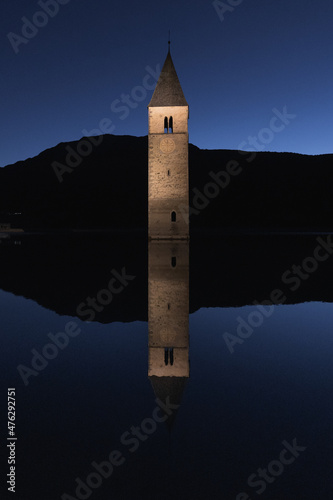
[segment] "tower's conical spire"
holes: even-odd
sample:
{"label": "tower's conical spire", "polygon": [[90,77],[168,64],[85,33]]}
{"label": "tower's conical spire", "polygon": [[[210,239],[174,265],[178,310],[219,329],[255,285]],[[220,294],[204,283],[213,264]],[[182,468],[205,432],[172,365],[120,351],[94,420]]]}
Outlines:
{"label": "tower's conical spire", "polygon": [[169,43],[169,50],[153,95],[148,107],[178,106],[188,106],[175,69],[171,56],[170,49],[170,41]]}

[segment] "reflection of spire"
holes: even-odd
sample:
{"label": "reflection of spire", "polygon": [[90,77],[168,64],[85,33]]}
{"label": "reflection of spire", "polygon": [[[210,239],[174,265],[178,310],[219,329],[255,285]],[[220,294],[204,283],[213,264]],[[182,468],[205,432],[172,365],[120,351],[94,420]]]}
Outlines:
{"label": "reflection of spire", "polygon": [[[170,402],[175,405],[180,405],[181,403],[183,392],[187,383],[188,379],[187,377],[178,377],[174,376],[166,377],[159,377],[154,375],[149,377],[155,394],[157,398],[164,402],[169,398]],[[173,426],[178,410],[173,410],[173,413],[169,416],[165,423],[168,429],[171,430]]]}
{"label": "reflection of spire", "polygon": [[[163,401],[169,400],[171,404],[180,405],[184,389],[189,377],[189,334],[188,330],[189,306],[189,243],[184,241],[150,241],[149,246],[148,311],[149,341],[149,366],[148,373],[156,397]],[[172,427],[177,411],[173,411],[166,422],[168,429]]]}

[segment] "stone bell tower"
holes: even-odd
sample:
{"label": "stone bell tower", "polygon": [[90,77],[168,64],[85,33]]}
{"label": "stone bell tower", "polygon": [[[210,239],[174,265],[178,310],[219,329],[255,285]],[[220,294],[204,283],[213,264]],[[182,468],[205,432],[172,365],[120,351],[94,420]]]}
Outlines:
{"label": "stone bell tower", "polygon": [[188,129],[189,107],[184,95],[171,57],[169,44],[169,50],[153,95],[148,107],[149,122],[148,147],[148,239],[189,239],[189,221],[188,217],[189,205],[188,149]]}

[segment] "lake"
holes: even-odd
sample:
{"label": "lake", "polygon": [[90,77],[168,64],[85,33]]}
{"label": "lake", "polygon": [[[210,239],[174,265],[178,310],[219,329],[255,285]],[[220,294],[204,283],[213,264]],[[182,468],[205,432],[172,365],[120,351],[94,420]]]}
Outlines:
{"label": "lake", "polygon": [[[148,499],[305,500],[333,498],[332,467],[333,359],[333,259],[330,234],[253,234],[193,235],[190,242],[148,242],[144,234],[104,233],[14,234],[0,239],[0,284],[1,332],[4,347],[1,351],[3,436],[11,445],[4,454],[2,484],[8,480],[10,451],[16,467],[12,472],[17,498],[24,500],[123,499]],[[7,389],[14,389],[15,413],[13,436],[7,428]]]}

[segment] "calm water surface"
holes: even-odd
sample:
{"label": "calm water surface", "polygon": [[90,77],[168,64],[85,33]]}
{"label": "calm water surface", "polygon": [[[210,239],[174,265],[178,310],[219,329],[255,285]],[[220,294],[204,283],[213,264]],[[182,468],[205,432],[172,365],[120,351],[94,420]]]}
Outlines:
{"label": "calm water surface", "polygon": [[[1,361],[3,437],[6,433],[6,387],[16,387],[16,498],[24,500],[47,499],[222,499],[313,500],[333,498],[332,473],[333,306],[330,300],[331,264],[322,262],[295,292],[278,279],[284,271],[309,256],[316,245],[316,237],[292,244],[292,237],[279,245],[283,250],[272,257],[278,268],[266,266],[263,255],[272,255],[272,242],[259,241],[260,253],[253,243],[254,237],[242,247],[253,247],[250,262],[226,261],[230,247],[241,247],[236,241],[227,238],[218,254],[224,263],[226,280],[215,278],[220,273],[215,255],[216,273],[198,273],[196,254],[207,260],[204,251],[190,247],[185,243],[163,243],[146,246],[127,241],[117,256],[117,239],[88,237],[16,238],[1,244],[0,308],[2,344]],[[260,309],[253,302],[268,298],[271,291],[280,287],[286,296],[285,304]],[[2,470],[8,472],[6,451]],[[241,265],[243,270],[241,281],[237,273]]]}

